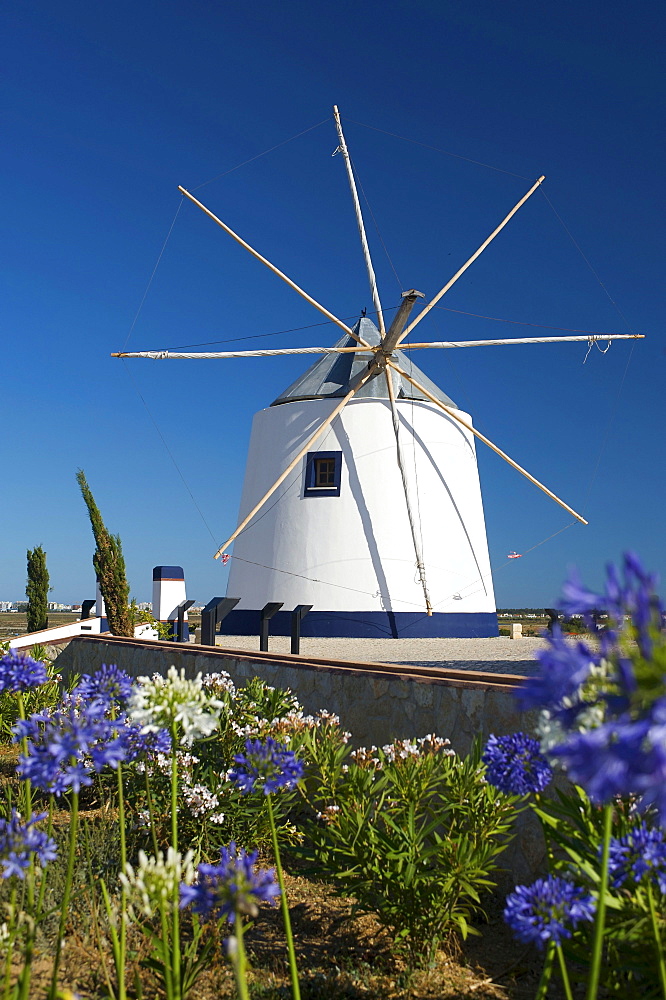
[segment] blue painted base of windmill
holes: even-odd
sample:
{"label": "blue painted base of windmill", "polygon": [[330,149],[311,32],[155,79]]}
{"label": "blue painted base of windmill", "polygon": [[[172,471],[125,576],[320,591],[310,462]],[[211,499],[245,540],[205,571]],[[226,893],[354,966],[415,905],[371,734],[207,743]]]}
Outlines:
{"label": "blue painted base of windmill", "polygon": [[[421,612],[341,612],[312,611],[301,620],[301,636],[305,638],[343,637],[362,638],[481,638],[498,637],[497,614],[489,612],[467,613],[433,613],[430,617]],[[259,635],[261,610],[234,610],[225,617],[222,626],[222,635]],[[291,611],[279,611],[270,621],[270,634],[288,636],[291,632]]]}

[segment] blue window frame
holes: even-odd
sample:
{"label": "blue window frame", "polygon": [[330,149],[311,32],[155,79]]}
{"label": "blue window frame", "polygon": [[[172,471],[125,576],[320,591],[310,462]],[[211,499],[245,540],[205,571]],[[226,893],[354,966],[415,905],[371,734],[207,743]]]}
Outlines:
{"label": "blue window frame", "polygon": [[338,451],[309,452],[306,457],[304,491],[304,497],[340,496],[342,460],[342,452]]}

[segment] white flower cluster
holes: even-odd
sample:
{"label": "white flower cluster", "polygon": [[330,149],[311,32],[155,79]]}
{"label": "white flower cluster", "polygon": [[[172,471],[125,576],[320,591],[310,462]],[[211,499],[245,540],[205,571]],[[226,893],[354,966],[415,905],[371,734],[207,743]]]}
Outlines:
{"label": "white flower cluster", "polygon": [[235,720],[231,720],[230,727],[233,733],[237,736],[243,738],[247,738],[251,736],[256,736],[271,726],[270,721],[254,715],[249,722],[242,726],[238,724]]}
{"label": "white flower cluster", "polygon": [[455,756],[455,751],[450,748],[450,741],[445,738],[438,737],[434,734],[429,734],[415,740],[397,740],[383,746],[380,753],[375,745],[369,748],[361,747],[351,753],[351,757],[355,764],[361,767],[381,768],[384,762],[392,763],[396,761],[438,753],[444,756]]}
{"label": "white flower cluster", "polygon": [[417,743],[409,740],[397,740],[392,743],[383,746],[382,749],[387,761],[392,763],[397,759],[406,759],[411,756],[418,757],[421,752]]}
{"label": "white flower cluster", "polygon": [[360,747],[356,750],[351,752],[350,756],[354,763],[360,767],[364,767],[368,766],[377,767],[380,763],[379,759],[376,755],[378,748],[374,745],[372,745],[369,750],[364,747]]}
{"label": "white flower cluster", "polygon": [[[139,761],[136,766],[137,773],[143,773],[148,770],[149,775],[159,774],[170,777],[172,765],[171,755],[159,753],[147,763],[143,761]],[[187,752],[183,751],[177,750],[176,755],[179,776],[183,779],[184,776],[191,775],[194,765],[199,762],[199,758]]]}
{"label": "white flower cluster", "polygon": [[[301,707],[290,711],[285,715],[275,720],[269,724],[272,731],[289,739],[289,733],[300,732],[309,729],[313,729],[325,726],[339,726],[340,722],[339,716],[324,709],[320,709],[315,715],[305,714]],[[342,733],[345,743],[351,738],[351,733]]]}
{"label": "white flower cluster", "polygon": [[148,829],[150,825],[150,811],[147,809],[143,809],[137,811],[136,818],[136,822],[139,829]]}
{"label": "white flower cluster", "polygon": [[184,732],[180,742],[189,746],[196,738],[208,736],[218,728],[220,712],[224,707],[223,703],[208,695],[203,688],[202,677],[200,673],[192,680],[186,678],[183,668],[180,672],[172,665],[164,678],[157,673],[151,677],[140,677],[129,703],[130,716],[134,722],[142,726],[144,732],[156,732],[163,728],[171,731],[174,726]]}
{"label": "white flower cluster", "polygon": [[220,672],[214,672],[204,675],[203,680],[203,686],[206,691],[218,695],[227,693],[233,698],[236,694],[236,689],[231,677],[225,670]]}
{"label": "white flower cluster", "polygon": [[340,810],[340,806],[335,804],[326,806],[322,812],[317,812],[317,818],[327,824],[334,822]]}
{"label": "white flower cluster", "polygon": [[[224,823],[225,813],[219,812],[220,798],[206,786],[193,780],[194,766],[199,763],[200,758],[188,752],[178,750],[176,754],[177,761],[180,792],[184,803],[191,814],[197,818],[205,818],[209,821],[218,825]],[[145,772],[146,766],[150,775],[159,774],[168,778],[171,774],[172,761],[170,755],[158,754],[155,759],[147,764],[139,762],[136,769],[141,773]],[[140,826],[148,824],[147,819],[139,814],[138,821]]]}
{"label": "white flower cluster", "polygon": [[434,734],[428,734],[424,737],[418,738],[416,741],[421,750],[433,753],[441,753],[445,756],[455,756],[455,751],[451,749],[450,741],[446,738],[439,737]]}
{"label": "white flower cluster", "polygon": [[137,868],[126,864],[124,873],[120,873],[119,878],[127,894],[130,914],[135,917],[137,912],[150,918],[162,904],[171,910],[174,905],[177,886],[182,882],[192,885],[196,876],[193,851],[188,851],[184,857],[170,846],[165,857],[161,850],[156,857],[146,855],[143,851],[139,851]]}
{"label": "white flower cluster", "polygon": [[220,802],[219,797],[204,785],[200,783],[191,784],[183,781],[182,788],[183,800],[192,815],[198,818],[204,817],[213,823],[220,824],[224,821],[224,813],[215,813],[214,810],[218,809]]}
{"label": "white flower cluster", "polygon": [[[294,697],[294,706],[284,715],[272,720],[264,718],[259,715],[250,716],[249,720],[242,725],[232,718],[229,724],[234,735],[244,739],[251,737],[261,737],[269,734],[280,739],[284,744],[289,744],[294,734],[309,729],[313,729],[324,726],[338,726],[340,722],[339,716],[321,708],[316,715],[306,715]],[[347,743],[351,737],[351,732],[342,732],[343,742]]]}

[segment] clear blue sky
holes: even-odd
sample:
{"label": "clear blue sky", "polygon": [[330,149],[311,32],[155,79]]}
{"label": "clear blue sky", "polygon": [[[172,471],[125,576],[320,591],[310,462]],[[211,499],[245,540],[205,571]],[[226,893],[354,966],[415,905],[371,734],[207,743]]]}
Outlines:
{"label": "clear blue sky", "polygon": [[[662,326],[664,251],[663,185],[664,9],[662,2],[461,2],[211,3],[200,0],[111,4],[6,0],[1,35],[4,72],[2,186],[4,249],[2,306],[3,384],[0,600],[24,597],[27,547],[45,546],[55,600],[71,602],[94,596],[93,539],[74,475],[82,466],[110,530],[121,534],[133,595],[150,600],[153,565],[178,563],[185,568],[189,596],[202,603],[225,591],[227,571],[211,555],[235,525],[251,419],[307,366],[303,359],[174,362],[114,361],[109,353],[218,342],[245,347],[331,344],[338,336],[330,325],[267,337],[323,319],[187,202],[180,209],[149,289],[148,284],[181,200],[181,183],[336,314],[351,319],[371,305],[341,157],[330,156],[337,144],[330,106],[340,105],[348,143],[372,212],[368,227],[384,305],[394,308],[404,287],[434,295],[542,172],[547,182],[420,327],[420,339],[474,339],[548,334],[548,329],[647,333],[648,340],[614,344],[605,357],[581,344],[420,353],[417,361],[489,437],[590,520],[589,527],[568,527],[571,518],[479,444],[479,462],[498,606],[543,605],[554,601],[569,564],[577,563],[590,584],[600,582],[604,563],[632,547],[664,578],[664,338]],[[526,554],[507,563],[510,550]]]}

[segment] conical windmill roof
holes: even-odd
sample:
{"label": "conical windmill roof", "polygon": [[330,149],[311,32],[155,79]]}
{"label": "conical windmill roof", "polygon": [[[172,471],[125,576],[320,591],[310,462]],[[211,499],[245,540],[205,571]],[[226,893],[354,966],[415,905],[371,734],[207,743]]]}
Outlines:
{"label": "conical windmill roof", "polygon": [[[345,396],[350,390],[350,385],[354,378],[364,370],[372,356],[370,352],[324,355],[272,402],[273,406],[293,401]],[[446,405],[457,408],[456,404],[414,363],[408,355],[398,349],[392,353],[396,363],[435,397]],[[388,398],[388,388],[384,374],[379,372],[361,387],[354,398]],[[395,399],[427,400],[428,398],[397,372],[392,371]],[[367,344],[374,346],[380,343],[380,334],[374,323],[368,317],[361,317],[353,329]],[[349,335],[345,335],[336,343],[336,347],[354,347],[357,343]]]}

